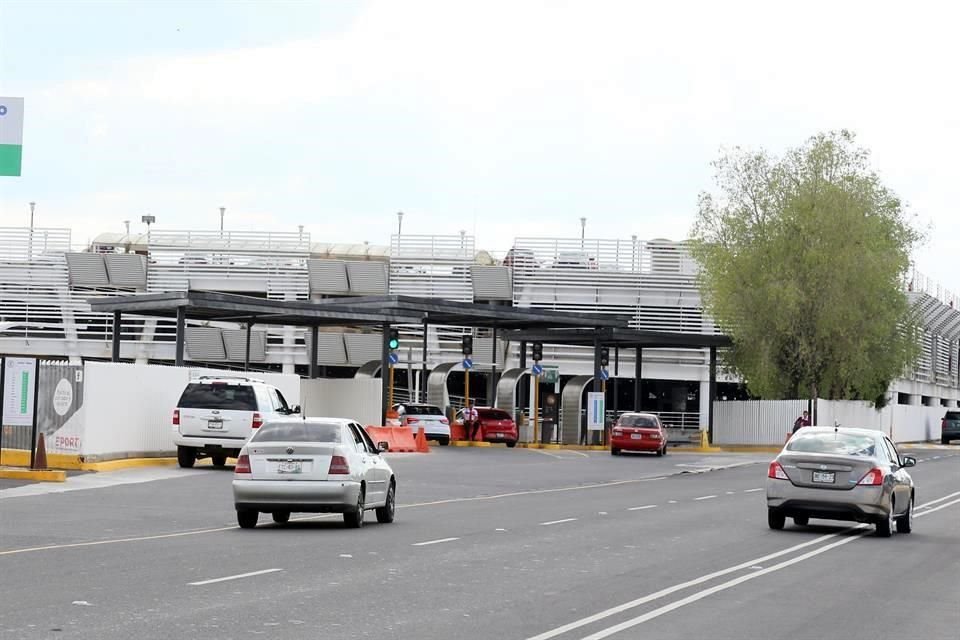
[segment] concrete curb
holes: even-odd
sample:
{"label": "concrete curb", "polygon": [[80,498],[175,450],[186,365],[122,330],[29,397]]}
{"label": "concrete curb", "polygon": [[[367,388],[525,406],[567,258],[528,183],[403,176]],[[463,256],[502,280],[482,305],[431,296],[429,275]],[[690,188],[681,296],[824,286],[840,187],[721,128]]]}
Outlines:
{"label": "concrete curb", "polygon": [[51,469],[37,470],[32,469],[4,467],[0,469],[0,478],[6,479],[23,480],[46,482],[65,482],[66,478],[66,472],[62,470],[55,470]]}

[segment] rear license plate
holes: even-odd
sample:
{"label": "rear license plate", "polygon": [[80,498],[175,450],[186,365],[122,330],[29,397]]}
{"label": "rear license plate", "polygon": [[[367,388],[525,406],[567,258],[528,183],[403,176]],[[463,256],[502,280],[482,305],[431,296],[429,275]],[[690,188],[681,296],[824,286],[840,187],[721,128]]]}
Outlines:
{"label": "rear license plate", "polygon": [[207,424],[207,428],[210,429],[220,430],[223,429],[223,420],[209,420]]}
{"label": "rear license plate", "polygon": [[813,473],[812,481],[815,483],[835,483],[835,472],[815,471]]}
{"label": "rear license plate", "polygon": [[496,433],[495,436],[496,438],[501,439],[504,437],[503,433]]}
{"label": "rear license plate", "polygon": [[643,437],[643,435],[638,433],[635,433],[631,434],[631,439],[638,440],[642,439]]}
{"label": "rear license plate", "polygon": [[300,461],[279,461],[277,472],[282,474],[285,473],[293,473],[297,474],[302,472],[302,465]]}

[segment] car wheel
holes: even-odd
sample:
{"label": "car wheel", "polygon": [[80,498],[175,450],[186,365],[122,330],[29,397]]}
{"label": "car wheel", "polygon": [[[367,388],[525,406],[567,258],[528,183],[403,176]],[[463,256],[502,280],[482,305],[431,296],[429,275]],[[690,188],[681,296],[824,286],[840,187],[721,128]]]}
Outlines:
{"label": "car wheel", "polygon": [[438,441],[441,446],[448,446],[450,441],[449,438],[439,438]]}
{"label": "car wheel", "polygon": [[188,447],[178,446],[177,451],[177,457],[178,463],[181,468],[191,468],[194,466],[196,459],[196,453],[193,447]]}
{"label": "car wheel", "polygon": [[386,502],[384,506],[380,507],[375,510],[377,521],[380,523],[393,523],[395,516],[395,485],[392,481],[387,493]]}
{"label": "car wheel", "polygon": [[351,510],[343,514],[344,523],[349,528],[360,528],[363,526],[364,516],[365,497],[363,488],[361,488],[359,492],[356,506]]}
{"label": "car wheel", "polygon": [[914,499],[911,497],[907,510],[905,514],[897,518],[896,523],[896,529],[898,533],[904,533],[906,534],[911,533],[914,515],[913,513],[914,503]]}
{"label": "car wheel", "polygon": [[507,442],[506,444],[508,448],[512,448],[516,447],[517,443],[516,441],[511,441],[513,442]]}
{"label": "car wheel", "polygon": [[667,455],[667,445],[665,444],[662,450],[662,454],[665,455]]}
{"label": "car wheel", "polygon": [[809,522],[809,516],[796,516],[793,518],[795,525],[800,526],[807,526]]}
{"label": "car wheel", "polygon": [[876,522],[876,532],[878,537],[888,538],[893,534],[895,520],[894,515],[894,506],[892,505],[889,513]]}
{"label": "car wheel", "polygon": [[259,512],[255,510],[237,510],[237,520],[240,528],[247,529],[256,528],[259,517]]}
{"label": "car wheel", "polygon": [[611,448],[611,455],[613,456],[617,456],[620,454],[620,450],[616,448]]}
{"label": "car wheel", "polygon": [[664,452],[662,448],[656,451],[656,456],[658,457],[662,457],[664,454]]}
{"label": "car wheel", "polygon": [[782,513],[772,508],[768,508],[768,527],[775,530],[782,530],[784,527],[786,518]]}
{"label": "car wheel", "polygon": [[289,511],[278,511],[272,513],[272,518],[275,523],[280,524],[285,524],[289,522],[291,514]]}
{"label": "car wheel", "polygon": [[948,445],[950,442],[951,441],[947,438],[942,437],[941,440],[941,444],[944,445]]}
{"label": "car wheel", "polygon": [[222,468],[225,466],[227,457],[225,454],[213,454],[211,458],[213,466],[217,468]]}

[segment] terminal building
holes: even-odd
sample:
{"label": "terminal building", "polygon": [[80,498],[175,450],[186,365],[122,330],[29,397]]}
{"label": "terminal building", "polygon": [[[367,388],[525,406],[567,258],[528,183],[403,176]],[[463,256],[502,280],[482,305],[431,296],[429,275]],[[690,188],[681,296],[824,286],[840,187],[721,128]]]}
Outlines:
{"label": "terminal building", "polygon": [[[628,316],[631,328],[680,334],[718,334],[716,326],[703,312],[696,280],[697,266],[682,243],[666,240],[516,238],[503,256],[479,250],[472,236],[393,235],[389,246],[315,243],[306,232],[171,231],[153,230],[143,234],[102,233],[87,246],[77,247],[68,229],[0,228],[0,354],[35,356],[79,362],[111,359],[112,321],[110,314],[92,312],[88,300],[108,296],[183,291],[213,291],[289,301],[384,295],[403,295],[565,312]],[[891,389],[893,404],[958,407],[958,361],[960,357],[960,299],[914,272],[903,285],[923,321],[921,358]],[[494,400],[494,385],[484,376],[494,361],[500,371],[520,365],[519,342],[493,336],[490,330],[450,326],[401,326],[396,399],[421,398],[425,392],[421,371],[460,360],[461,336],[470,331],[475,339],[470,397],[481,404]],[[242,323],[190,321],[186,329],[185,358],[191,366],[242,369],[248,356],[250,370],[306,374],[309,367],[310,333],[294,327],[254,326],[247,355],[246,330]],[[698,428],[709,407],[709,349],[643,349],[640,409],[658,412],[669,426]],[[382,335],[369,329],[345,327],[320,331],[317,348],[321,377],[351,377],[381,358]],[[130,362],[173,364],[175,323],[164,319],[124,317],[120,359]],[[608,409],[634,410],[635,351],[611,349]],[[558,388],[573,376],[594,375],[594,353],[592,347],[545,344],[543,365],[559,370]],[[747,398],[739,381],[721,376],[717,392],[718,400]],[[450,407],[463,405],[463,372],[454,371],[448,380]]]}

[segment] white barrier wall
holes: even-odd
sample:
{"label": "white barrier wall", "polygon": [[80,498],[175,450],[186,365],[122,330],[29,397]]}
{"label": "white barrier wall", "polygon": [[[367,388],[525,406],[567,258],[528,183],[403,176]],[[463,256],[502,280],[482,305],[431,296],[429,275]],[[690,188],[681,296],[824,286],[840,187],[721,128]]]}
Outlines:
{"label": "white barrier wall", "polygon": [[786,433],[790,431],[795,420],[807,407],[807,400],[793,400],[775,401],[757,400],[755,401],[714,401],[714,422],[713,443],[718,444],[765,445],[780,444],[784,442]]}
{"label": "white barrier wall", "polygon": [[301,379],[301,405],[306,417],[330,417],[354,419],[363,425],[379,425],[381,420],[381,404],[382,380],[378,378],[353,378],[349,379]]}
{"label": "white barrier wall", "polygon": [[[86,363],[84,369],[84,423],[82,429],[80,453],[87,460],[110,459],[144,455],[153,456],[173,453],[175,449],[172,440],[172,413],[184,388],[191,378],[201,375],[245,375],[234,371],[195,368],[117,363]],[[300,404],[299,376],[260,372],[248,374],[253,378],[260,379],[277,387],[290,404]]]}

